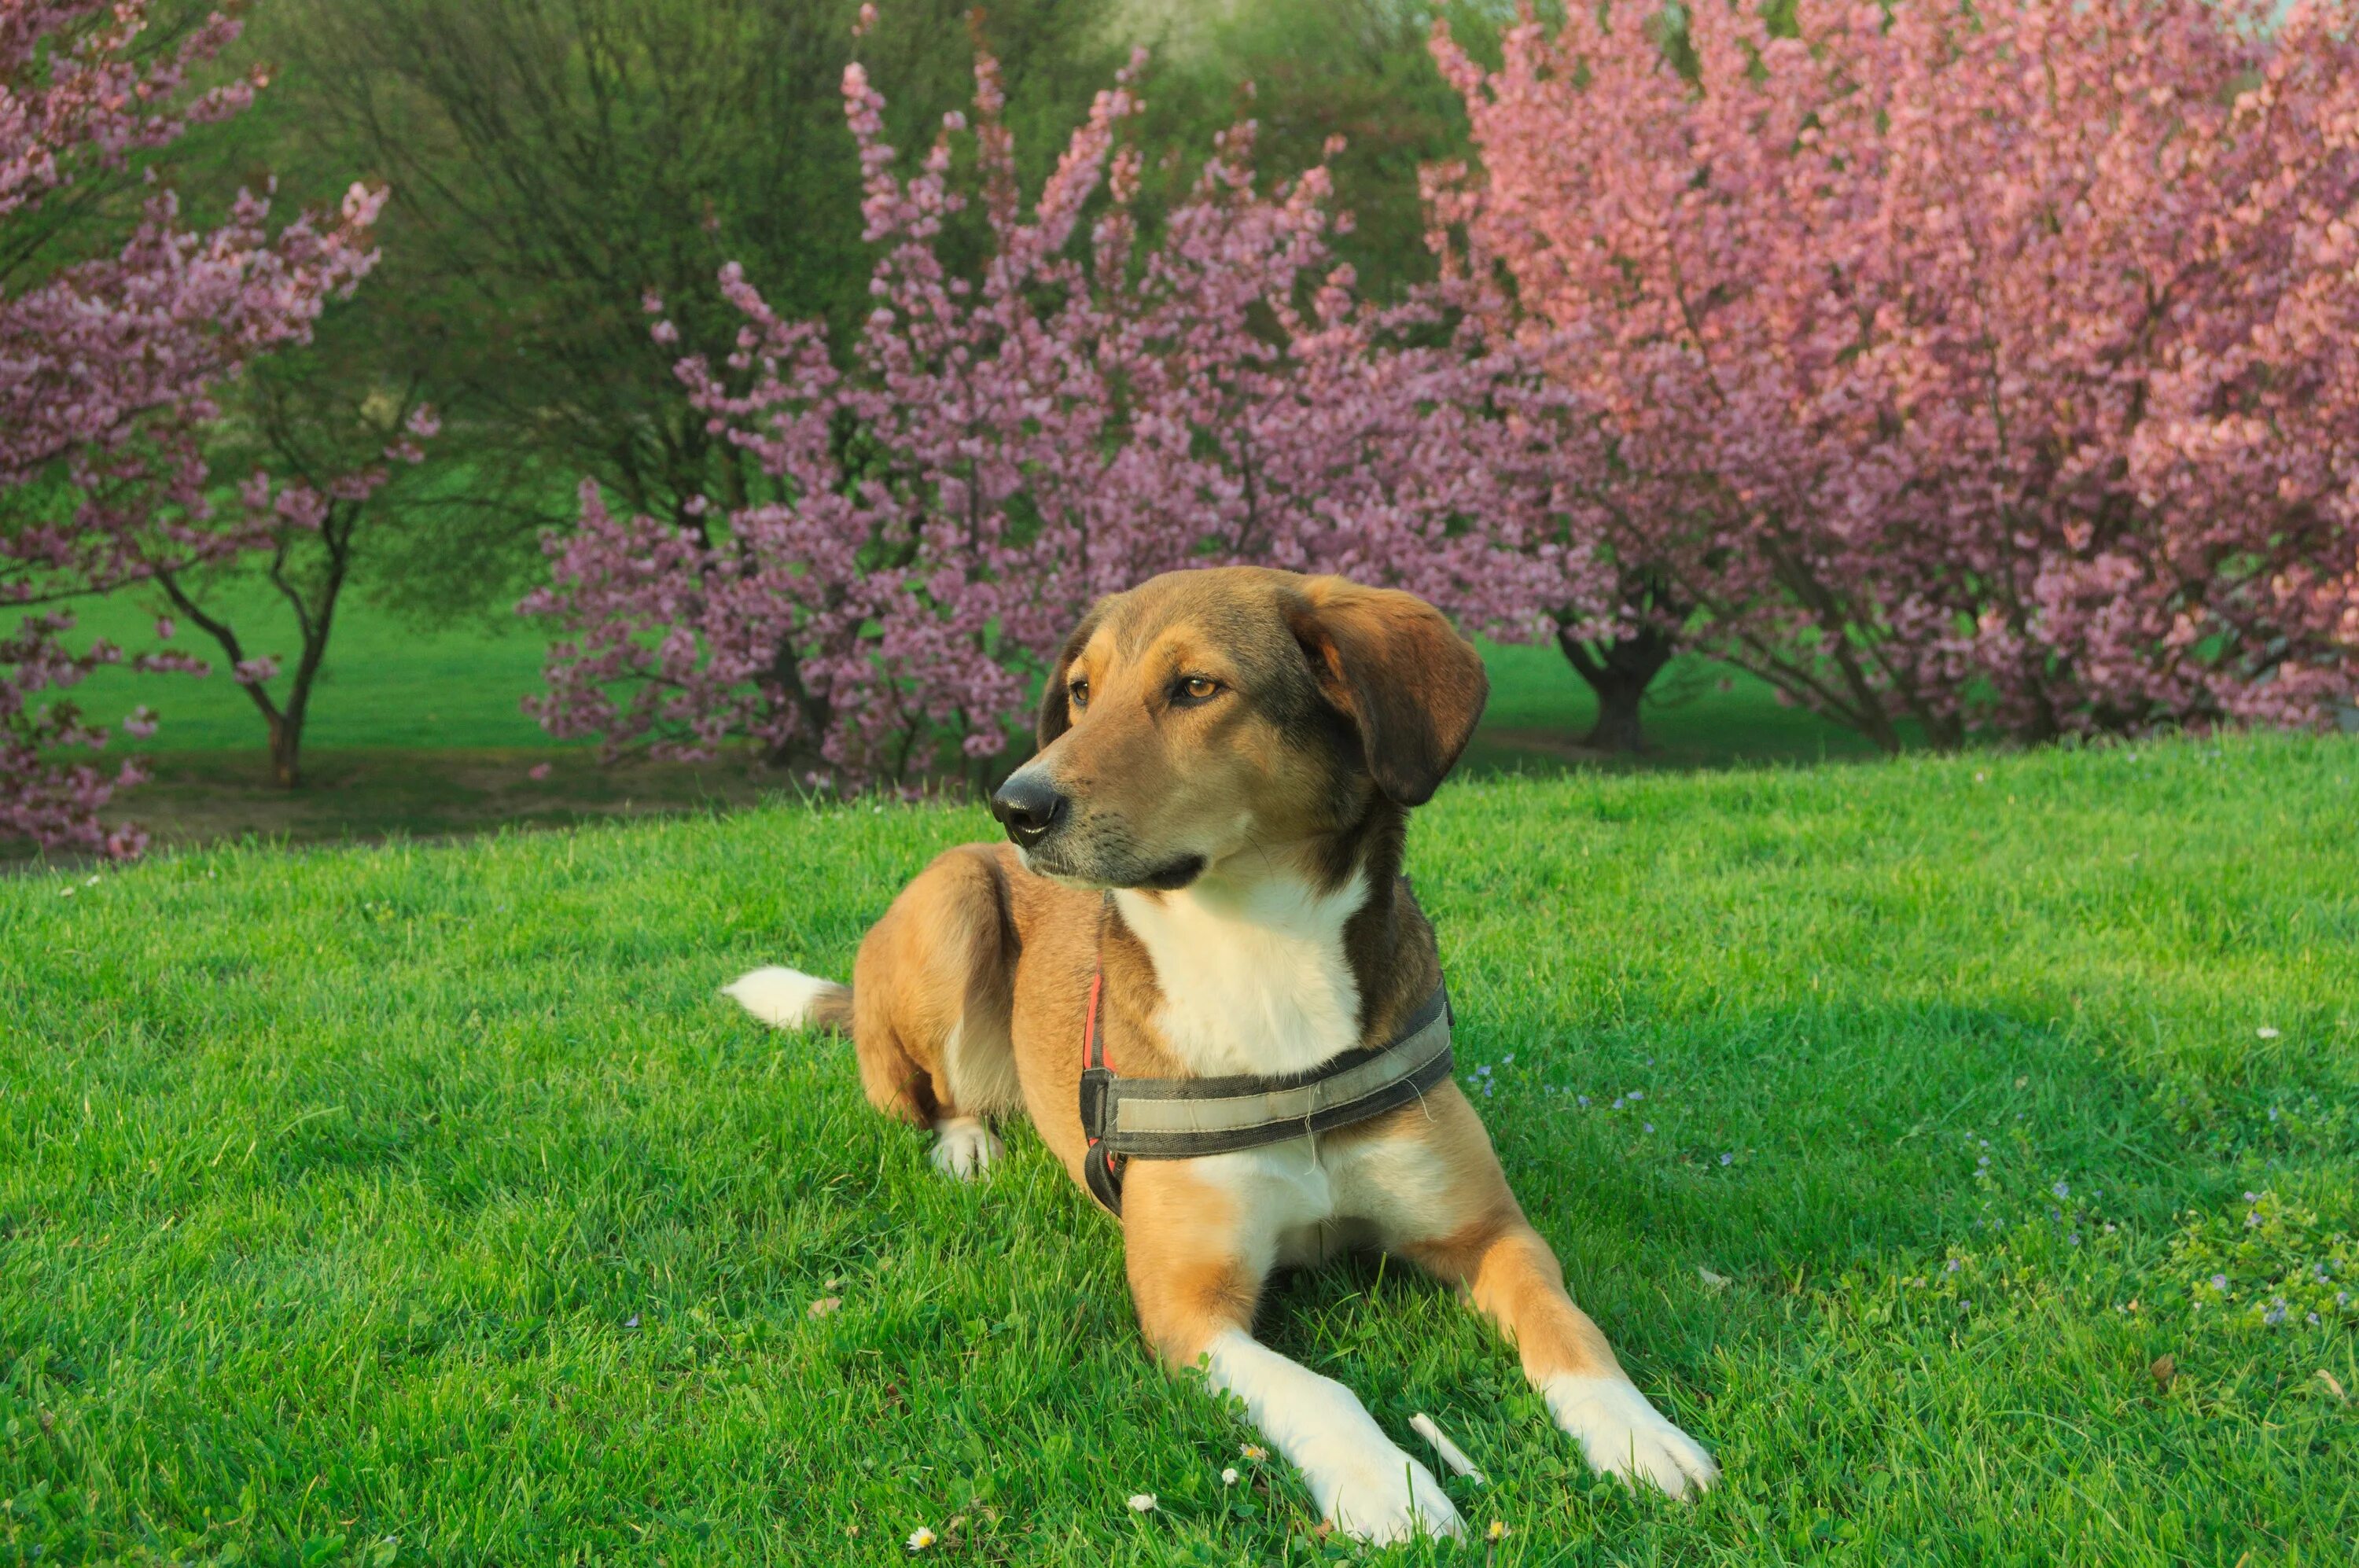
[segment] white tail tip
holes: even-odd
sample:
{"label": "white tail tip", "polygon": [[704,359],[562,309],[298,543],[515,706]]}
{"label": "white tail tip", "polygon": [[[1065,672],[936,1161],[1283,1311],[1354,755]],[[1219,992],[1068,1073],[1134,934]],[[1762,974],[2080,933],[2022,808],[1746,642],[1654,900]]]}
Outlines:
{"label": "white tail tip", "polygon": [[810,1022],[820,1002],[841,995],[842,988],[838,983],[810,975],[790,968],[772,966],[751,971],[723,989],[756,1018],[780,1029],[798,1029]]}

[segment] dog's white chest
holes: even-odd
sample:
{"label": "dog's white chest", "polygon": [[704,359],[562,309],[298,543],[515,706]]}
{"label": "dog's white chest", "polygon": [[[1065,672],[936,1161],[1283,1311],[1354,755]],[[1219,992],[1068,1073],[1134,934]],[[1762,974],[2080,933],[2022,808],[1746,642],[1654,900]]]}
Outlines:
{"label": "dog's white chest", "polygon": [[1365,882],[1357,875],[1329,894],[1289,881],[1268,881],[1237,892],[1206,887],[1155,898],[1130,891],[1116,895],[1125,921],[1149,952],[1163,1000],[1155,1019],[1169,1049],[1197,1074],[1282,1076],[1314,1067],[1359,1044],[1359,987],[1343,953],[1343,927],[1366,898]]}
{"label": "dog's white chest", "polygon": [[1311,1265],[1349,1251],[1385,1247],[1399,1236],[1423,1234],[1425,1216],[1443,1195],[1448,1175],[1423,1139],[1398,1138],[1343,1140],[1307,1138],[1190,1161],[1192,1174],[1223,1189],[1233,1199],[1246,1245],[1267,1266]]}
{"label": "dog's white chest", "polygon": [[[1149,952],[1162,999],[1155,1019],[1168,1049],[1199,1075],[1280,1076],[1316,1068],[1360,1044],[1358,983],[1343,953],[1343,927],[1366,898],[1365,882],[1356,874],[1342,887],[1323,895],[1296,882],[1273,879],[1243,889],[1207,885],[1157,898],[1132,892],[1116,894],[1123,919]],[[1385,1244],[1421,1205],[1438,1196],[1444,1180],[1421,1140],[1340,1138],[1310,1137],[1190,1161],[1192,1173],[1227,1192],[1234,1200],[1247,1243],[1266,1266],[1316,1263],[1343,1251]]]}

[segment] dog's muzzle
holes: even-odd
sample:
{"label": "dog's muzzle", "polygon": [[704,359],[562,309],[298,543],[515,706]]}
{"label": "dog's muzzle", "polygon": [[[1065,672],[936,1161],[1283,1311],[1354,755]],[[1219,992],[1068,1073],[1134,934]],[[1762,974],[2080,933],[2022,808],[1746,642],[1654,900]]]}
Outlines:
{"label": "dog's muzzle", "polygon": [[993,795],[989,805],[995,819],[1003,825],[1010,841],[1021,848],[1031,849],[1060,829],[1070,818],[1070,800],[1044,778],[1019,768]]}

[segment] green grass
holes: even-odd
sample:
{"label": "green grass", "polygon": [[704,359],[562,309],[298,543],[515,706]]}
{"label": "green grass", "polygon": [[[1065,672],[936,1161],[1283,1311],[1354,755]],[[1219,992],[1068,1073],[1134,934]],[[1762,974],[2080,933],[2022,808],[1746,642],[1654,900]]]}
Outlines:
{"label": "green grass", "polygon": [[[554,741],[521,711],[521,698],[539,689],[543,647],[536,626],[495,620],[421,630],[356,595],[347,597],[313,702],[305,748],[307,789],[290,795],[271,783],[261,718],[241,690],[221,674],[201,680],[103,670],[71,695],[108,725],[144,702],[164,720],[153,743],[131,747],[148,757],[157,782],[123,797],[114,816],[140,822],[168,844],[252,835],[291,842],[472,833],[495,822],[567,823],[628,811],[668,810],[756,799],[763,786],[735,756],[702,768],[600,768],[592,747]],[[1764,683],[1701,659],[1684,660],[1664,675],[1648,718],[1655,750],[1645,758],[1601,757],[1577,746],[1595,718],[1594,699],[1554,648],[1484,645],[1495,689],[1484,724],[1463,765],[1467,772],[1560,772],[1571,768],[1689,768],[1871,755],[1867,743],[1805,712],[1780,707]],[[247,582],[224,594],[251,651],[286,651],[295,647],[290,613],[265,585]],[[82,637],[105,636],[134,648],[152,642],[153,594],[136,589],[79,606]],[[184,625],[177,645],[223,662],[203,637]],[[0,861],[28,857],[29,845],[0,843]],[[535,781],[528,772],[545,763],[554,776]]]}
{"label": "green grass", "polygon": [[[933,851],[986,831],[974,810],[777,805],[757,811],[415,847],[192,850],[123,872],[0,879],[0,1556],[47,1561],[887,1563],[922,1523],[944,1562],[1090,1564],[1321,1561],[1305,1495],[1281,1466],[1227,1494],[1216,1477],[1252,1433],[1199,1390],[1154,1371],[1136,1334],[1114,1234],[1026,1132],[984,1185],[936,1179],[919,1138],[867,1110],[842,1044],[759,1030],[713,992],[756,961],[845,973],[863,927]],[[1426,1281],[1372,1263],[1299,1277],[1273,1292],[1261,1329],[1273,1345],[1355,1388],[1391,1433],[1430,1410],[1494,1479],[1451,1488],[1471,1522],[1510,1526],[1497,1563],[2343,1563],[2359,1522],[2359,1420],[2358,1314],[2336,1301],[2359,1269],[2359,853],[2350,835],[2359,743],[2264,739],[1832,768],[1476,780],[1450,787],[1415,825],[1410,855],[1461,1004],[1460,1061],[1522,1200],[1643,1387],[1719,1455],[1727,1485],[1694,1508],[1628,1497],[1588,1475],[1488,1329]]]}
{"label": "green grass", "polygon": [[[421,748],[447,750],[560,746],[523,711],[521,698],[543,689],[540,626],[479,621],[430,629],[417,627],[355,595],[346,598],[315,695],[307,743],[321,752]],[[1680,764],[1868,755],[1869,744],[1807,713],[1779,706],[1764,682],[1697,659],[1666,671],[1648,718],[1663,761]],[[1594,697],[1553,648],[1485,645],[1494,686],[1476,766],[1560,765],[1595,719]],[[94,716],[112,724],[144,702],[164,717],[155,746],[187,766],[208,752],[261,751],[262,722],[244,692],[227,679],[137,675],[119,669],[101,671],[74,693]],[[265,584],[238,583],[223,595],[250,649],[290,652],[297,646],[291,615]],[[136,589],[77,606],[81,636],[104,636],[134,648],[149,644],[158,604],[153,593]],[[176,644],[221,664],[216,648],[185,625]]]}
{"label": "green grass", "polygon": [[[317,749],[414,747],[448,748],[545,746],[556,744],[520,707],[522,696],[539,690],[543,642],[530,625],[474,622],[431,629],[414,626],[354,593],[341,604],[326,661],[315,688],[305,745]],[[264,750],[264,722],[244,691],[228,679],[220,648],[184,620],[171,646],[205,659],[216,668],[212,676],[142,675],[117,669],[100,671],[73,692],[90,713],[109,724],[145,702],[163,719],[153,746],[168,754]],[[289,664],[299,646],[291,611],[259,580],[234,583],[221,595],[248,651],[282,655]],[[71,606],[79,620],[75,639],[103,636],[134,649],[152,646],[160,594],[136,588]]]}

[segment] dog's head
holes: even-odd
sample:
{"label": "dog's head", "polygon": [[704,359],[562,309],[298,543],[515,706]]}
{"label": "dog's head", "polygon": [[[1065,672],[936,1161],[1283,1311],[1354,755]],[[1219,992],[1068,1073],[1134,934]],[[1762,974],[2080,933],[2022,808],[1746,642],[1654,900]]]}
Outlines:
{"label": "dog's head", "polygon": [[992,808],[1033,869],[1071,885],[1178,889],[1237,855],[1280,857],[1351,833],[1380,807],[1410,808],[1430,798],[1466,745],[1488,693],[1478,655],[1433,607],[1408,593],[1261,568],[1227,568],[1171,572],[1096,604],[1075,630],[1050,671],[1038,720],[1039,754],[1005,782]]}

